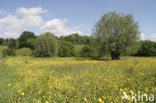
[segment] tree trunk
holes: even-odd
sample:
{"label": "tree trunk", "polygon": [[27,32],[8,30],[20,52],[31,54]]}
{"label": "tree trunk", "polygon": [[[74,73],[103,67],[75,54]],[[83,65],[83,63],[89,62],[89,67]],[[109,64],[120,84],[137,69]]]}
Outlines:
{"label": "tree trunk", "polygon": [[112,60],[120,60],[120,54],[118,52],[112,51],[111,52],[111,56]]}

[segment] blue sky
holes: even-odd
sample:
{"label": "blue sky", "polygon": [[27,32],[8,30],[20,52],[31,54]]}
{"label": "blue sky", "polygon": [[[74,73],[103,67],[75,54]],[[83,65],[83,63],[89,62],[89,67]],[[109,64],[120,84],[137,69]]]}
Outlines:
{"label": "blue sky", "polygon": [[17,37],[25,30],[29,30],[33,32],[38,35],[39,34],[47,31],[54,32],[57,36],[63,35],[67,35],[70,33],[78,32],[82,35],[90,35],[92,32],[93,27],[96,22],[100,19],[103,14],[108,12],[111,11],[123,12],[126,14],[133,14],[134,16],[135,21],[137,21],[139,25],[143,40],[144,39],[148,39],[155,40],[156,42],[156,19],[155,21],[156,15],[156,1],[154,0],[0,0],[0,36],[5,37]]}

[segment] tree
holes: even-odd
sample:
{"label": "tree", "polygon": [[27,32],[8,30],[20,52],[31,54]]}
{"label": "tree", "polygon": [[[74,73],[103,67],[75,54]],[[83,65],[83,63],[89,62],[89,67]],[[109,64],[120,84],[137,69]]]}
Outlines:
{"label": "tree", "polygon": [[137,42],[138,42],[140,38],[140,34],[138,30],[138,26],[137,22],[135,22],[132,15],[130,14],[127,15],[119,13],[114,12],[111,12],[104,14],[100,20],[98,21],[93,30],[93,35],[96,39],[96,44],[95,44],[99,52],[99,56],[103,55],[105,52],[105,54],[108,53],[111,55],[112,60],[120,59],[120,55],[123,54],[131,53],[132,52],[136,52],[138,45],[137,47]]}
{"label": "tree", "polygon": [[81,44],[81,36],[77,33],[73,34],[71,34],[71,35],[74,40],[74,44],[78,44],[76,45]]}
{"label": "tree", "polygon": [[34,42],[32,42],[36,40],[36,37],[34,33],[29,31],[24,31],[20,37],[19,38],[19,48],[29,47],[28,48],[34,49]]}
{"label": "tree", "polygon": [[80,56],[86,58],[96,58],[97,56],[96,50],[92,47],[87,45],[85,46],[84,46],[80,52]]}
{"label": "tree", "polygon": [[6,44],[9,48],[16,49],[18,48],[18,40],[17,40],[13,38],[8,38],[10,39],[6,39]]}
{"label": "tree", "polygon": [[0,38],[0,45],[3,44],[4,40],[3,38]]}
{"label": "tree", "polygon": [[92,45],[94,41],[94,38],[91,36],[81,36],[81,44],[90,45]]}
{"label": "tree", "polygon": [[141,41],[141,45],[139,49],[135,55],[138,56],[156,56],[156,42],[148,40],[144,41]]}
{"label": "tree", "polygon": [[59,43],[58,56],[62,57],[66,57],[75,56],[75,51],[73,43],[72,43],[68,41],[60,41]]}
{"label": "tree", "polygon": [[74,39],[73,39],[72,35],[67,35],[69,36],[65,36],[64,39],[66,41],[70,41],[68,42],[74,43]]}
{"label": "tree", "polygon": [[57,47],[57,40],[54,35],[54,34],[48,32],[44,34],[41,34],[37,39],[35,45],[35,54],[34,52],[35,56],[42,57],[47,57],[56,56],[57,54],[57,50],[58,52]]}

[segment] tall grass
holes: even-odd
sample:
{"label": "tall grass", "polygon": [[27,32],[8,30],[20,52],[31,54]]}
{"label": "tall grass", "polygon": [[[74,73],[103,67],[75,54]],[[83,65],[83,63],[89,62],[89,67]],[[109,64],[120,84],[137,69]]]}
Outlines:
{"label": "tall grass", "polygon": [[8,47],[6,46],[0,45],[0,61],[3,57],[2,51]]}

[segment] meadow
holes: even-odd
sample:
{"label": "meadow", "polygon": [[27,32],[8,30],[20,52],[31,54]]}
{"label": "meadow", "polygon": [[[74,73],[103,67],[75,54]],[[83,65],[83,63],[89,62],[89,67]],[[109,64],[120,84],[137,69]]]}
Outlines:
{"label": "meadow", "polygon": [[108,60],[80,60],[73,58],[61,58],[57,57],[51,58],[44,58],[22,57],[8,57],[0,62],[0,103],[119,103],[123,102],[126,103],[131,102],[126,100],[122,101],[121,99],[123,95],[122,92],[124,91],[130,95],[131,91],[138,93],[143,93],[147,94],[156,93],[156,58],[125,58],[121,60],[114,60],[116,61]]}

